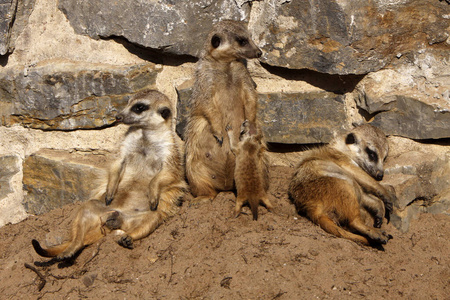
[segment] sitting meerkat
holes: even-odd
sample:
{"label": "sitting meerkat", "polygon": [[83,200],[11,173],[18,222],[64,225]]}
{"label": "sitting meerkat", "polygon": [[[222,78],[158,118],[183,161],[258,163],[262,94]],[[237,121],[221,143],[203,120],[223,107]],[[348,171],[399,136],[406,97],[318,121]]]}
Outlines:
{"label": "sitting meerkat", "polygon": [[104,179],[93,199],[86,202],[80,207],[72,224],[71,237],[69,241],[47,249],[42,248],[37,240],[32,241],[34,248],[39,255],[46,257],[56,257],[60,259],[67,259],[72,257],[85,246],[93,243],[112,230],[116,230],[121,234],[118,242],[122,247],[133,248],[133,241],[146,237],[158,227],[164,220],[173,215],[178,211],[181,198],[185,195],[188,189],[184,176],[182,144],[176,136],[172,126],[173,120],[173,106],[166,96],[156,90],[146,90],[136,94],[129,100],[128,104],[116,118],[129,126],[121,146],[120,158],[111,165],[108,177]]}
{"label": "sitting meerkat", "polygon": [[[307,151],[302,158],[290,183],[289,194],[299,212],[303,213],[326,231],[332,234],[368,245],[371,241],[378,243],[385,244],[390,236],[380,229],[385,212],[385,205],[389,213],[392,209],[393,203],[396,199],[395,192],[391,186],[383,185],[378,182],[384,177],[383,163],[388,153],[388,142],[383,132],[379,129],[367,124],[355,128],[345,135],[337,137],[327,146]],[[375,218],[374,228],[366,225],[361,216],[361,209],[368,210]],[[347,228],[354,232],[348,231],[340,226]]]}
{"label": "sitting meerkat", "polygon": [[[246,67],[246,60],[260,57],[262,53],[252,40],[245,24],[237,21],[226,20],[220,22],[214,26],[207,39],[197,66],[188,119],[185,133],[186,143],[186,173],[189,184],[196,203],[214,199],[219,191],[228,191],[233,189],[235,158],[231,152],[228,137],[225,133],[225,127],[229,124],[234,128],[238,128],[246,120],[257,125],[257,95],[254,83]],[[239,139],[239,131],[233,132],[235,139]],[[259,125],[256,130],[260,130]]]}
{"label": "sitting meerkat", "polygon": [[231,150],[236,156],[236,160],[234,176],[237,192],[237,196],[235,210],[235,217],[238,217],[244,203],[248,202],[250,206],[254,220],[258,220],[258,208],[260,201],[264,204],[266,208],[270,211],[273,207],[268,198],[267,191],[269,186],[268,167],[267,159],[265,155],[265,145],[262,141],[262,133],[257,131],[255,125],[246,120],[241,124],[239,141],[236,142],[231,126],[226,127],[229,137]]}

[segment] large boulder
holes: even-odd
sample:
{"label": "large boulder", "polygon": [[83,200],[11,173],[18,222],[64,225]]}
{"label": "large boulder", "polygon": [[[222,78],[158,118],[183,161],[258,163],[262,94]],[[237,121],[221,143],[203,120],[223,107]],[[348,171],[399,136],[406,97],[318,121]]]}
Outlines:
{"label": "large boulder", "polygon": [[35,0],[0,0],[0,55],[4,55],[13,51],[15,44],[15,40],[21,32],[28,22],[28,18],[31,13],[34,6]]}
{"label": "large boulder", "polygon": [[391,218],[393,225],[403,231],[408,231],[410,220],[415,217],[421,212],[442,213],[450,208],[449,194],[450,174],[450,152],[443,155],[418,151],[409,151],[394,157],[388,157],[386,163],[385,178],[383,182],[393,185],[395,188],[398,200],[394,205],[394,212]]}
{"label": "large boulder", "polygon": [[315,0],[311,1],[295,0],[270,0],[255,3],[253,8],[258,7],[259,12],[251,14],[256,17],[252,26],[254,39],[264,52],[261,61],[269,65],[297,69],[305,68],[331,74],[365,74],[379,70],[388,64],[397,54],[416,50],[422,46],[443,43],[449,36],[448,29],[450,22],[448,15],[449,8],[447,3],[434,0],[412,0],[396,1],[384,0],[372,1],[350,0]]}
{"label": "large boulder", "polygon": [[0,107],[6,107],[1,113],[3,117],[3,125],[9,125],[17,123],[27,127],[50,130],[66,130],[100,128],[112,124],[115,119],[116,112],[125,106],[129,97],[135,92],[145,88],[155,88],[156,76],[160,69],[151,64],[124,66],[117,66],[55,61],[29,68],[13,68],[0,75],[1,80],[0,87]]}
{"label": "large boulder", "polygon": [[437,139],[450,137],[450,70],[449,57],[450,47],[442,49],[425,50],[418,53],[402,56],[388,69],[369,74],[357,85],[357,104],[361,111],[366,114],[366,117],[372,119],[372,123],[385,131],[388,135],[396,135],[416,139]]}
{"label": "large boulder", "polygon": [[23,204],[27,213],[36,214],[41,214],[70,203],[77,201],[88,201],[93,190],[99,185],[98,177],[104,172],[103,169],[107,161],[106,157],[104,153],[80,153],[58,150],[43,149],[36,153],[27,157],[24,162],[23,167],[23,187],[26,192],[24,197]]}
{"label": "large boulder", "polygon": [[59,0],[59,7],[64,13],[77,33],[87,35],[93,38],[102,38],[121,37],[132,43],[148,48],[156,49],[172,54],[198,56],[205,37],[214,22],[221,19],[232,19],[239,20],[246,19],[249,14],[249,4],[244,2],[239,5],[237,1],[220,0],[216,1],[197,0],[191,1],[176,0],[166,1],[154,1],[150,0],[140,1],[115,1],[101,0],[97,1]]}

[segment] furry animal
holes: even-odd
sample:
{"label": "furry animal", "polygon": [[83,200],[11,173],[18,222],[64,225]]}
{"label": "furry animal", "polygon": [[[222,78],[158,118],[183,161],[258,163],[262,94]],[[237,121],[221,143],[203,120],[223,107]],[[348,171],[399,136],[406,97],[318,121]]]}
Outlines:
{"label": "furry animal", "polygon": [[[337,137],[327,146],[307,151],[300,162],[289,186],[289,194],[295,204],[298,211],[303,213],[326,231],[339,237],[345,238],[368,245],[372,242],[385,244],[390,236],[380,229],[385,213],[385,206],[390,213],[396,197],[392,187],[383,185],[378,182],[384,177],[383,163],[388,153],[388,142],[383,132],[379,129],[367,124],[355,128],[347,134]],[[368,211],[374,216],[374,227],[367,226],[361,216],[361,209]],[[354,232],[348,231],[340,226],[344,226]]]}
{"label": "furry animal", "polygon": [[[234,186],[233,181],[234,177],[235,157],[231,152],[228,137],[225,133],[225,127],[229,124],[234,128],[238,128],[247,119],[253,124],[257,124],[257,95],[254,84],[246,67],[245,60],[260,57],[263,52],[254,44],[244,23],[236,21],[225,20],[218,23],[209,34],[196,70],[196,79],[191,100],[191,109],[185,134],[186,142],[186,174],[195,202],[200,202],[213,199],[219,191],[231,190]],[[235,138],[239,139],[239,132],[235,131]],[[256,130],[260,130],[258,124]]]}
{"label": "furry animal", "polygon": [[172,128],[173,116],[173,108],[168,98],[160,92],[153,90],[146,90],[135,95],[130,99],[127,106],[115,119],[130,126],[122,143],[120,158],[111,165],[108,177],[94,197],[80,207],[73,222],[70,240],[62,244],[46,249],[42,248],[37,240],[32,241],[34,248],[39,255],[46,257],[56,257],[60,259],[67,259],[72,257],[85,246],[93,243],[102,237],[108,232],[116,230],[121,234],[118,242],[122,247],[133,248],[133,241],[146,237],[158,227],[163,221],[177,212],[180,200],[189,189],[184,179],[183,156],[182,147]]}
{"label": "furry animal", "polygon": [[258,220],[258,206],[261,201],[270,212],[273,207],[268,198],[267,193],[269,182],[267,160],[265,156],[265,145],[262,141],[262,134],[257,132],[255,125],[246,120],[241,126],[240,131],[240,137],[238,142],[236,142],[230,126],[227,128],[232,152],[236,155],[236,160],[234,176],[237,192],[237,196],[235,210],[235,217],[238,217],[241,212],[242,207],[244,203],[248,202],[250,206],[254,220]]}

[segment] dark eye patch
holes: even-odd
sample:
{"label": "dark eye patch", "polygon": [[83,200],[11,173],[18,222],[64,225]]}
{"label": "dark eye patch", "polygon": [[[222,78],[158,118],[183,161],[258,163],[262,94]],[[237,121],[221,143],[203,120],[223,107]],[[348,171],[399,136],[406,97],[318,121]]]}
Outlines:
{"label": "dark eye patch", "polygon": [[246,38],[241,37],[237,37],[236,40],[241,47],[246,46],[248,43],[248,39]]}
{"label": "dark eye patch", "polygon": [[166,121],[171,115],[171,110],[167,107],[163,107],[158,110],[158,112]]}
{"label": "dark eye patch", "polygon": [[368,155],[370,161],[377,162],[378,160],[378,156],[376,152],[368,148],[365,148],[366,152]]}
{"label": "dark eye patch", "polygon": [[356,138],[354,134],[352,133],[351,133],[347,135],[345,141],[346,144],[355,144],[356,142]]}
{"label": "dark eye patch", "polygon": [[218,35],[214,35],[211,40],[211,46],[212,44],[213,48],[215,48],[219,47],[219,46],[221,42],[221,40],[219,36]]}
{"label": "dark eye patch", "polygon": [[140,114],[145,111],[149,109],[149,105],[147,105],[143,103],[137,103],[131,107],[131,111],[137,114]]}

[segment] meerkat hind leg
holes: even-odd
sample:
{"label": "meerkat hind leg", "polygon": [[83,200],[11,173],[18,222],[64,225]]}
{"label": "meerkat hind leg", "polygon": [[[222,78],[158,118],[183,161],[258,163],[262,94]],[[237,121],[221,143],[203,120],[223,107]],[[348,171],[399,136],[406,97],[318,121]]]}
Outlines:
{"label": "meerkat hind leg", "polygon": [[313,215],[309,217],[324,230],[329,233],[335,235],[335,236],[344,238],[367,245],[369,245],[368,241],[365,237],[355,234],[344,229],[339,226],[328,216],[320,212],[317,212]]}
{"label": "meerkat hind leg", "polygon": [[261,198],[261,201],[268,211],[272,211],[273,210],[273,206],[267,196]]}
{"label": "meerkat hind leg", "polygon": [[124,235],[120,237],[118,241],[119,245],[130,249],[134,248],[133,241],[141,239],[147,236],[155,230],[160,224],[162,220],[160,213],[157,211],[145,211],[130,215],[123,218],[123,222],[121,228],[125,233]]}
{"label": "meerkat hind leg", "polygon": [[246,201],[246,199],[240,196],[237,196],[236,201],[236,203],[234,211],[234,216],[235,218],[239,217],[240,214],[242,210],[242,207]]}
{"label": "meerkat hind leg", "polygon": [[58,259],[65,259],[71,257],[85,246],[95,242],[104,236],[101,226],[101,215],[103,215],[107,209],[103,203],[97,200],[90,200],[83,204],[80,208],[74,221],[72,228],[72,240],[66,249],[58,255]]}

